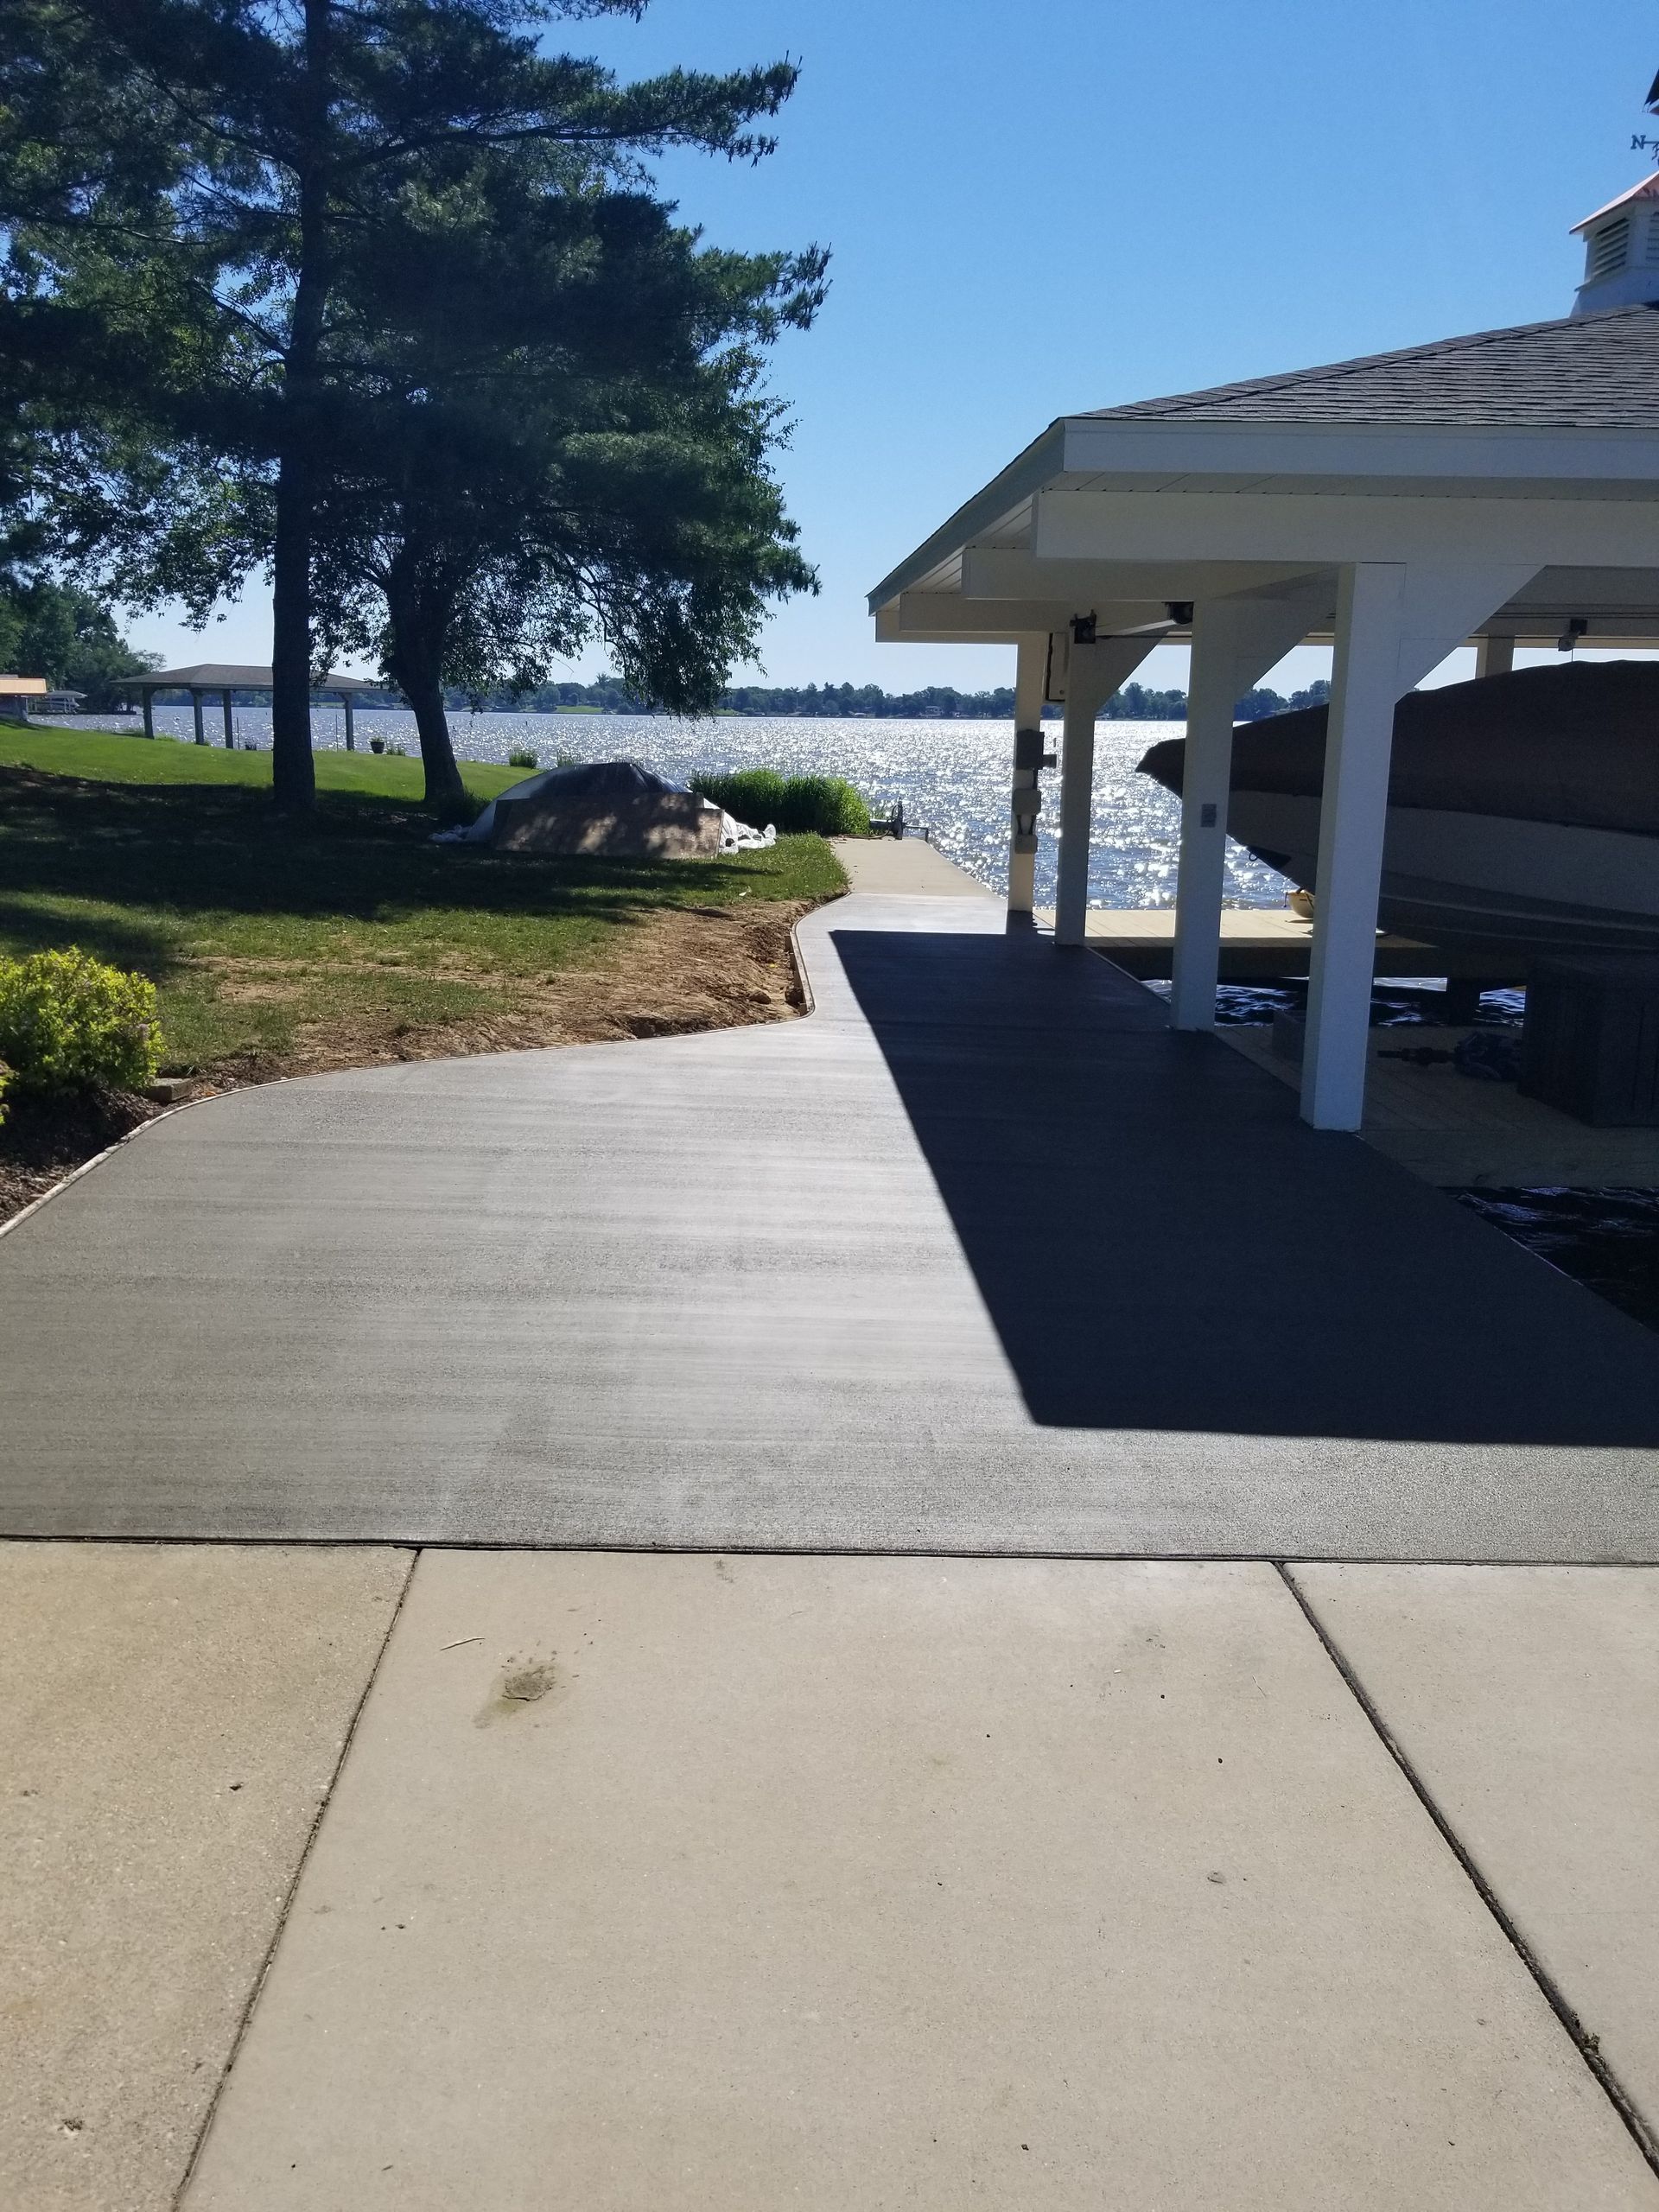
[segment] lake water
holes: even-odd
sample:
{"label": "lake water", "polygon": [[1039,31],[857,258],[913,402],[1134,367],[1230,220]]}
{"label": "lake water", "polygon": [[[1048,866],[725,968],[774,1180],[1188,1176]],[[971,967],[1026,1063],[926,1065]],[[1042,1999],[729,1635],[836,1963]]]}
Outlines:
{"label": "lake water", "polygon": [[[901,801],[908,824],[927,831],[942,851],[994,889],[1006,890],[1012,723],[995,721],[722,718],[691,722],[656,716],[461,713],[450,716],[455,750],[461,758],[502,763],[513,750],[529,747],[545,768],[563,756],[583,762],[629,757],[680,781],[698,771],[766,766],[787,772],[843,775],[883,815]],[[1108,907],[1158,907],[1173,904],[1179,832],[1179,802],[1135,766],[1150,745],[1181,733],[1181,724],[1101,721],[1097,728],[1090,902]],[[1281,904],[1286,881],[1236,846],[1230,846],[1225,896],[1236,905]],[[1037,903],[1052,904],[1057,854],[1058,772],[1045,774],[1045,808],[1037,866]],[[399,710],[359,710],[355,725],[359,748],[376,734],[417,752],[413,717]],[[265,747],[270,742],[269,709],[238,708],[238,738]],[[313,717],[319,749],[344,746],[343,719],[337,708],[318,708]],[[192,733],[188,708],[156,708],[156,727],[181,737]],[[222,728],[216,702],[207,702],[207,728],[215,740]],[[1046,725],[1051,748],[1058,745],[1058,725]]]}

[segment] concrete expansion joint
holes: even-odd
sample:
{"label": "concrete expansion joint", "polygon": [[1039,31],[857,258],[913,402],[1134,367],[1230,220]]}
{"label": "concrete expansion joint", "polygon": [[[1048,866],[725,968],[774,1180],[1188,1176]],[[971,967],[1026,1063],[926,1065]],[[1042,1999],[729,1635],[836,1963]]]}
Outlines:
{"label": "concrete expansion joint", "polygon": [[1659,2177],[1659,2143],[1600,2051],[1598,2036],[1586,2027],[1526,1939],[1394,1734],[1351,1664],[1319,1618],[1313,1605],[1296,1580],[1293,1562],[1281,1559],[1272,1561],[1283,1584],[1375,1732],[1577,2050],[1618,2116],[1649,2169]]}
{"label": "concrete expansion joint", "polygon": [[305,1836],[263,1956],[238,2018],[234,2037],[203,2117],[173,2202],[174,2212],[179,2212],[188,2195],[226,2086],[232,2075],[270,1971],[308,1863],[355,1739],[359,1721],[378,1679],[406,1600],[423,1549],[418,1547],[410,1550],[408,1567],[361,1692],[347,1719],[338,1753]]}

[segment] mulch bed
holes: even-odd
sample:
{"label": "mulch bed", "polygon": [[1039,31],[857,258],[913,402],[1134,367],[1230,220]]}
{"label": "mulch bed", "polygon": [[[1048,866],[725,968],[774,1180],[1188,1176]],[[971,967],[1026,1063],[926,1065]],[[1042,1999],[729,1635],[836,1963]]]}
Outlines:
{"label": "mulch bed", "polygon": [[108,1092],[72,1099],[40,1100],[20,1095],[14,1087],[4,1098],[4,1120],[0,1122],[0,1221],[5,1221],[35,1200],[74,1170],[162,1109],[144,1097],[124,1092]]}

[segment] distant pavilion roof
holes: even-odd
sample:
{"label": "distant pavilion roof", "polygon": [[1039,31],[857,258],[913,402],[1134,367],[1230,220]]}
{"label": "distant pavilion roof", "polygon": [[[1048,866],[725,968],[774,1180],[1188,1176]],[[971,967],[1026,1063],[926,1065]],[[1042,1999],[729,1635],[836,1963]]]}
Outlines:
{"label": "distant pavilion roof", "polygon": [[[126,688],[143,690],[178,689],[210,690],[270,690],[274,680],[271,666],[209,663],[150,671],[124,680]],[[318,691],[376,691],[391,688],[381,678],[331,671],[315,682],[312,689]]]}
{"label": "distant pavilion roof", "polygon": [[[1588,315],[1474,334],[1416,347],[1086,413],[1081,419],[1108,421],[1185,420],[1191,422],[1589,429],[1659,429],[1659,306],[1640,305]],[[1659,196],[1659,173],[1624,197]]]}

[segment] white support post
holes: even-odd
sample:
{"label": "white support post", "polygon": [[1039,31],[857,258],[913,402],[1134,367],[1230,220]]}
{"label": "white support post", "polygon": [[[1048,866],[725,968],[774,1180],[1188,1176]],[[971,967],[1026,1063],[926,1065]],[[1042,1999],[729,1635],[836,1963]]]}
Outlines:
{"label": "white support post", "polygon": [[1235,707],[1238,699],[1331,611],[1332,587],[1315,583],[1277,596],[1201,601],[1194,613],[1184,758],[1181,833],[1172,972],[1171,1023],[1176,1029],[1198,1031],[1213,1028],[1218,971]]}
{"label": "white support post", "polygon": [[1101,706],[1130,677],[1160,640],[1154,636],[1108,638],[1091,645],[1072,644],[1068,658],[1063,738],[1060,834],[1054,934],[1057,945],[1080,946],[1085,942],[1092,819],[1095,725]]}
{"label": "white support post", "polygon": [[1046,632],[1022,638],[1018,642],[1015,690],[1015,733],[1011,785],[1011,824],[1007,911],[1011,917],[1029,918],[1033,908],[1038,814],[1040,807],[1039,768],[1043,753],[1042,713],[1049,646]]}
{"label": "white support post", "polygon": [[1477,655],[1476,675],[1477,678],[1512,672],[1516,642],[1513,635],[1484,635],[1476,639]]}
{"label": "white support post", "polygon": [[1384,849],[1394,714],[1398,699],[1531,579],[1534,569],[1443,567],[1438,564],[1357,563],[1340,571],[1332,698],[1329,713],[1316,878],[1315,916],[1301,1090],[1301,1115],[1318,1129],[1357,1130],[1363,1118],[1379,899]]}

